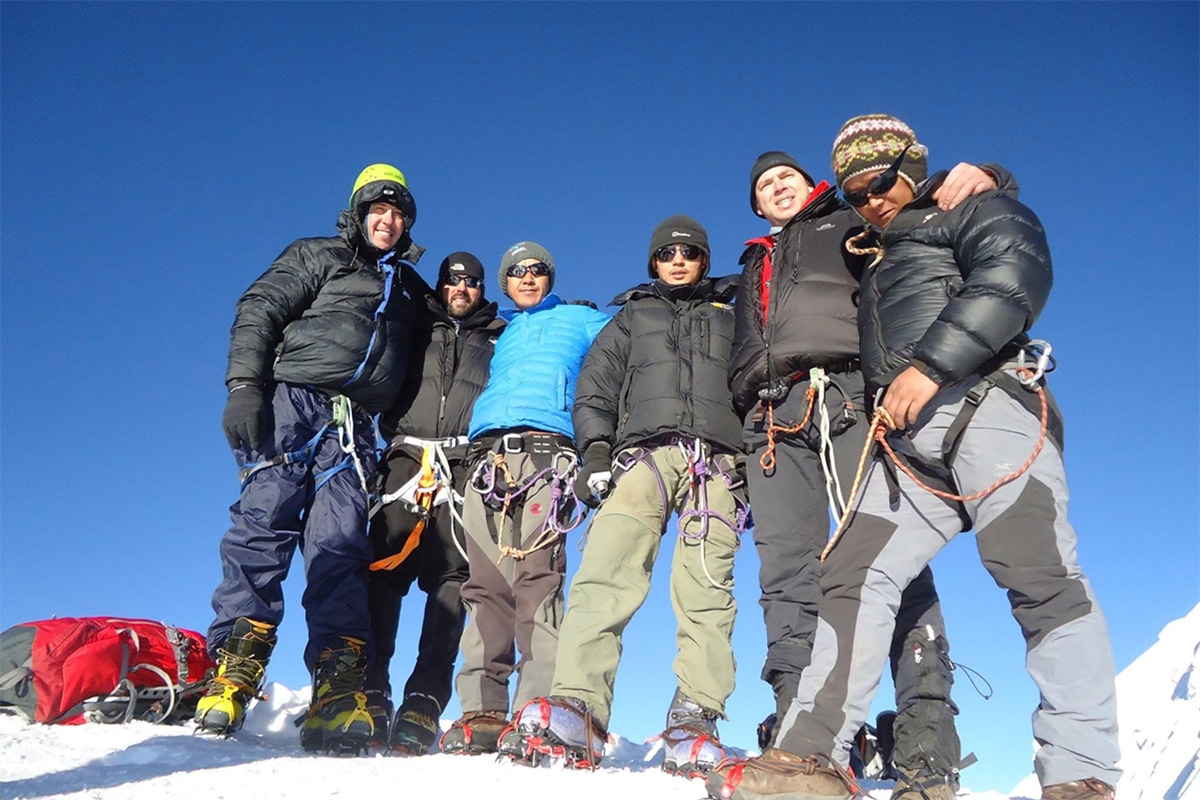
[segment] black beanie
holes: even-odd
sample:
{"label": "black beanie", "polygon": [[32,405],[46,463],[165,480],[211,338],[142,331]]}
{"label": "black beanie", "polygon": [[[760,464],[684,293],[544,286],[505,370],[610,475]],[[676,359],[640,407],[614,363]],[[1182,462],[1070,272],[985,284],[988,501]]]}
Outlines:
{"label": "black beanie", "polygon": [[437,281],[439,285],[447,283],[450,277],[460,275],[475,278],[480,281],[480,286],[483,287],[484,268],[479,259],[471,253],[464,251],[459,251],[449,255],[440,263]]}
{"label": "black beanie", "polygon": [[701,274],[701,279],[707,276],[711,255],[705,228],[692,217],[685,215],[675,215],[662,221],[653,231],[649,251],[648,273],[651,278],[658,278],[654,255],[658,249],[666,245],[678,243],[692,244],[698,246],[706,255],[705,264]]}
{"label": "black beanie", "polygon": [[798,163],[791,155],[783,151],[766,151],[759,156],[752,167],[750,193],[750,206],[753,212],[759,213],[756,196],[756,186],[759,179],[766,171],[779,166],[788,166],[794,169],[803,176],[811,188],[815,187],[816,183],[812,178]]}

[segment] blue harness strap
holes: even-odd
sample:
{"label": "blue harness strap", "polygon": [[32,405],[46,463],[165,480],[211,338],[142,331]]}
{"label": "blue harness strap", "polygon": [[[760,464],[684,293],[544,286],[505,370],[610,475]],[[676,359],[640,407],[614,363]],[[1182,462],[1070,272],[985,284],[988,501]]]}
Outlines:
{"label": "blue harness strap", "polygon": [[259,462],[244,466],[238,474],[243,489],[254,474],[264,469],[296,463],[311,464],[315,456],[316,450],[321,441],[334,426],[332,421],[323,427],[304,445],[296,450]]}

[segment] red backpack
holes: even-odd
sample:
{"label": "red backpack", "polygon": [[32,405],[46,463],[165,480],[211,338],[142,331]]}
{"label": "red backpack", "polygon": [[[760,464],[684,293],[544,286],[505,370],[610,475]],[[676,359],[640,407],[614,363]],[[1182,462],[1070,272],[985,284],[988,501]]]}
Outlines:
{"label": "red backpack", "polygon": [[211,679],[215,664],[207,655],[205,639],[201,634],[148,620],[92,617],[53,619],[16,625],[0,634],[0,710],[14,711],[29,720],[50,724],[77,724],[86,720],[123,723],[136,718],[154,722],[182,722],[189,718]]}

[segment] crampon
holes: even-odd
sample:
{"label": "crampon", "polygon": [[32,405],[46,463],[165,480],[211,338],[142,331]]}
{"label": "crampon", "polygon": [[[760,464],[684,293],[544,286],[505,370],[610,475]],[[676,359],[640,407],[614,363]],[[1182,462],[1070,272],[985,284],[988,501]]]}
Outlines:
{"label": "crampon", "polygon": [[565,697],[535,698],[523,707],[500,738],[499,755],[518,763],[534,766],[560,761],[571,767],[581,769],[596,769],[603,759],[605,746],[608,740],[607,734],[592,717],[585,704],[575,698]]}

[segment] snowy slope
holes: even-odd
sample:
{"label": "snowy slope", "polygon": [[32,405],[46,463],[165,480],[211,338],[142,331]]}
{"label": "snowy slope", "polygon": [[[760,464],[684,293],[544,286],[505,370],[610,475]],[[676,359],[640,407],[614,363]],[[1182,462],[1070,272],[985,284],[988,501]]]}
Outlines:
{"label": "snowy slope", "polygon": [[[512,800],[547,797],[575,800],[697,800],[705,796],[703,785],[660,773],[661,752],[657,743],[634,743],[616,737],[599,772],[589,773],[554,767],[534,770],[488,759],[437,755],[414,759],[394,757],[333,758],[303,754],[293,722],[307,705],[307,690],[294,692],[278,684],[268,685],[269,700],[256,706],[244,729],[230,741],[192,735],[190,726],[170,728],[138,723],[122,726],[89,725],[53,727],[27,724],[14,717],[0,717],[0,800],[15,798],[192,798],[242,800],[264,797],[464,797]],[[1119,800],[1200,800],[1200,781],[1197,777],[1200,726],[1200,610],[1199,605],[1189,615],[1166,626],[1157,643],[1118,676],[1123,769],[1127,772],[1118,788]],[[1032,775],[1013,790],[1012,798],[1037,798],[1041,794]],[[1004,800],[1004,794],[964,790],[960,797],[975,800]],[[887,784],[869,784],[874,800],[885,800],[891,795]]]}

